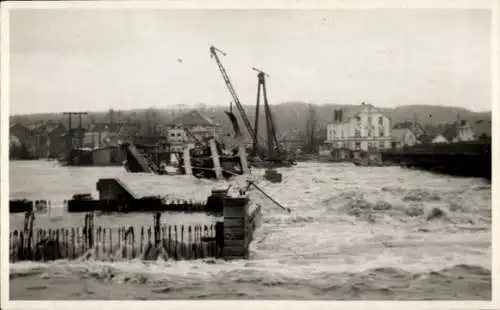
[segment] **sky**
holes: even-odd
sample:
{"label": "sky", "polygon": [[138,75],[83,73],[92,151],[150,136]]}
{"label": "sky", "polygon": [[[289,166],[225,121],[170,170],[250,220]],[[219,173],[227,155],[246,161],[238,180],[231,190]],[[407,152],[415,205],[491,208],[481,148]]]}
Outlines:
{"label": "sky", "polygon": [[391,107],[414,104],[426,104],[463,107],[475,111],[491,110],[491,37],[490,12],[486,10],[443,9],[439,10],[404,10],[400,9],[372,10],[235,10],[107,9],[49,10],[26,9],[10,11],[10,114],[43,113],[47,112],[125,110],[153,107],[168,108],[184,105],[229,105],[232,99],[215,62],[210,56],[209,48],[212,44],[227,53],[221,60],[243,105],[255,105],[257,90],[257,74],[251,67],[256,67],[268,73],[267,83],[269,102],[273,104],[289,101],[303,101],[314,103],[358,104],[364,101],[379,107]]}

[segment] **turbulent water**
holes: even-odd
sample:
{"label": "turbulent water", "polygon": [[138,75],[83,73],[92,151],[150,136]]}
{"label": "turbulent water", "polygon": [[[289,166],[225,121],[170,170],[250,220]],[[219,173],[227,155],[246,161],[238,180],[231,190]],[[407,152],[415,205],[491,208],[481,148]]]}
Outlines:
{"label": "turbulent water", "polygon": [[[346,164],[299,163],[298,167],[278,169],[283,175],[283,183],[272,184],[262,179],[263,171],[254,171],[253,179],[275,199],[291,209],[291,213],[284,212],[256,191],[249,192],[251,199],[263,205],[263,221],[251,245],[251,258],[247,260],[226,261],[210,259],[191,261],[164,261],[144,262],[140,260],[107,262],[88,259],[42,263],[24,262],[10,264],[10,299],[225,299],[345,299],[409,300],[491,299],[491,184],[481,179],[452,177],[396,167],[358,167]],[[139,195],[162,194],[174,199],[192,197],[202,200],[217,183],[206,180],[193,180],[185,176],[156,176],[126,173],[123,168],[61,168],[55,162],[34,161],[30,162],[12,162],[10,169],[10,198],[48,199],[61,202],[77,192],[96,194],[95,183],[99,177],[119,177]],[[39,226],[48,225],[70,226],[83,224],[83,215],[69,215],[62,211],[62,204],[53,204],[51,214],[38,217],[35,224]],[[122,215],[114,217],[99,217],[102,224],[150,222],[151,215]],[[204,215],[167,215],[165,221],[175,224],[212,220]],[[11,215],[11,231],[22,226],[22,215]],[[243,183],[242,179],[232,183]]]}

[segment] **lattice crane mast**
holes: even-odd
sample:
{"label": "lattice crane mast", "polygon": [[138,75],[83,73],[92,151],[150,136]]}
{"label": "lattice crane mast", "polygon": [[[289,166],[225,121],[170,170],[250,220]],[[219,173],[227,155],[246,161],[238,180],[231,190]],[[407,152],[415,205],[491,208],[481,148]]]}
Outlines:
{"label": "lattice crane mast", "polygon": [[242,118],[249,134],[254,140],[254,151],[262,158],[262,148],[256,139],[256,132],[252,126],[250,121],[242,105],[241,104],[236,92],[233,87],[224,67],[221,62],[217,54],[217,51],[226,57],[226,53],[215,47],[211,45],[210,49],[211,57],[215,59],[227,87]]}
{"label": "lattice crane mast", "polygon": [[256,112],[255,121],[254,144],[257,139],[258,128],[259,118],[259,112],[261,92],[263,97],[264,109],[266,117],[267,141],[267,159],[273,161],[282,160],[282,151],[279,142],[277,138],[277,132],[275,122],[268,102],[266,86],[265,77],[269,75],[261,70],[254,68],[251,69],[258,72],[258,86],[257,97]]}
{"label": "lattice crane mast", "polygon": [[254,135],[254,131],[248,118],[243,108],[228,76],[225,69],[222,64],[216,52],[218,52],[225,56],[227,54],[213,46],[210,46],[211,57],[215,59],[225,82],[234,101],[236,106],[238,109],[250,135],[253,137]]}

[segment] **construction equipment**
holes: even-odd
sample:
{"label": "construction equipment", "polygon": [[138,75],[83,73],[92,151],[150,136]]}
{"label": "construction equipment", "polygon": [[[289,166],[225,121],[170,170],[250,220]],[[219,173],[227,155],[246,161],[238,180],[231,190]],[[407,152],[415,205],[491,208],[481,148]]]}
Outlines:
{"label": "construction equipment", "polygon": [[288,212],[289,213],[291,213],[291,209],[285,207],[274,199],[262,189],[258,186],[252,181],[251,180],[247,180],[247,186],[245,190],[244,189],[245,193],[251,186],[253,186],[267,198],[270,200],[282,209]]}
{"label": "construction equipment", "polygon": [[[265,81],[266,73],[255,68],[252,69],[258,71],[258,85],[257,102],[255,118],[255,125],[253,128],[243,107],[240,102],[238,97],[226,72],[216,52],[218,52],[225,56],[227,54],[211,45],[210,49],[211,57],[215,59],[225,82],[231,94],[243,120],[249,134],[253,140],[253,150],[251,155],[257,157],[262,160],[276,164],[281,164],[288,165],[286,158],[286,154],[282,151],[276,135],[276,128],[268,102]],[[261,145],[260,141],[264,139],[258,135],[259,113],[261,88],[263,95],[264,107],[266,116],[267,138],[267,148]],[[229,112],[228,115],[233,113]]]}
{"label": "construction equipment", "polygon": [[265,149],[260,145],[259,141],[255,142],[255,132],[247,115],[227,74],[225,69],[220,60],[217,54],[217,51],[226,57],[226,53],[215,47],[211,45],[210,49],[211,57],[215,59],[223,78],[234,101],[237,108],[250,136],[254,139],[254,146],[253,155],[257,155],[262,159],[264,159],[265,153]]}
{"label": "construction equipment", "polygon": [[226,57],[226,53],[218,49],[213,46],[210,46],[211,57],[215,59],[222,75],[225,82],[232,96],[236,106],[237,107],[250,135],[254,138],[254,131],[242,105],[241,104],[237,95],[227,74],[216,52],[219,52]]}
{"label": "construction equipment", "polygon": [[276,128],[275,124],[269,105],[267,95],[266,85],[265,80],[266,75],[269,76],[268,74],[261,70],[254,68],[251,69],[258,72],[258,82],[257,99],[255,117],[255,129],[253,138],[254,148],[255,150],[258,146],[257,147],[258,136],[257,138],[260,113],[259,115],[260,104],[261,90],[263,97],[264,105],[264,109],[266,117],[267,141],[267,153],[266,160],[275,162],[280,161],[285,159],[276,135]]}

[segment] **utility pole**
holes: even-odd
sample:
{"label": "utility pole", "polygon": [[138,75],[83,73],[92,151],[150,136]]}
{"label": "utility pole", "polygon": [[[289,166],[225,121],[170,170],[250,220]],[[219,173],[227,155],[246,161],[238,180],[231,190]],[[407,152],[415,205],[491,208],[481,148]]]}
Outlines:
{"label": "utility pole", "polygon": [[313,105],[311,103],[309,106],[309,110],[308,119],[306,125],[306,143],[308,150],[310,153],[314,153],[318,150],[316,148],[317,146],[316,136],[317,130],[317,118],[316,111]]}
{"label": "utility pole", "polygon": [[79,118],[79,147],[81,147],[83,138],[82,133],[82,115],[86,115],[89,113],[85,112],[63,112],[63,115],[68,115],[68,151],[71,151],[72,147],[73,147],[72,142],[72,116],[76,114]]}

